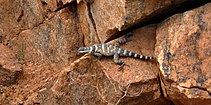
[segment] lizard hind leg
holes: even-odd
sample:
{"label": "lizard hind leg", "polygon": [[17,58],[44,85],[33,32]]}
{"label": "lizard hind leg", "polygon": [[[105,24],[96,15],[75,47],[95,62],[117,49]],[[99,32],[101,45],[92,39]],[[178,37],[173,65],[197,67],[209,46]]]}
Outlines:
{"label": "lizard hind leg", "polygon": [[121,71],[122,69],[123,71],[123,68],[125,64],[122,60],[119,59],[119,56],[117,52],[116,54],[114,54],[113,58],[115,63],[121,66],[119,67]]}
{"label": "lizard hind leg", "polygon": [[133,34],[134,33],[130,32],[126,34],[123,39],[119,40],[116,40],[116,44],[114,45],[119,46],[121,44],[123,44],[129,41],[130,41],[129,38],[129,37],[133,35]]}

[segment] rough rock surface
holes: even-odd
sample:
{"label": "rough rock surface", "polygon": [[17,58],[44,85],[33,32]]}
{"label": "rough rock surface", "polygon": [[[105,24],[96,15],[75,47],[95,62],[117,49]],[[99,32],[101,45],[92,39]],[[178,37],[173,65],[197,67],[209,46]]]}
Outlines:
{"label": "rough rock surface", "polygon": [[[79,46],[83,46],[83,37],[80,30],[80,25],[78,24],[78,20],[76,11],[76,7],[70,6],[71,7],[66,7],[56,12],[51,13],[47,14],[51,16],[41,22],[38,26],[30,28],[30,27],[23,31],[19,32],[17,36],[15,34],[11,34],[12,37],[8,40],[4,37],[10,37],[5,34],[1,36],[3,44],[8,46],[13,50],[13,54],[18,61],[17,62],[21,64],[23,68],[22,72],[19,76],[15,85],[10,86],[6,88],[1,88],[3,96],[5,97],[5,100],[8,100],[9,104],[19,104],[30,103],[34,98],[39,90],[45,87],[51,87],[56,80],[57,76],[58,76],[60,71],[63,67],[68,65],[80,56],[76,57],[76,52]],[[29,19],[25,19],[22,21],[34,21],[35,17]],[[6,33],[6,31],[4,28],[12,28],[6,25],[2,30]],[[30,14],[24,14],[23,17],[24,17]],[[8,23],[13,20],[12,18]],[[3,27],[4,23],[0,26]],[[36,6],[40,6],[37,3]],[[28,22],[31,24],[34,22]],[[23,23],[18,24],[19,25]]]}
{"label": "rough rock surface", "polygon": [[10,49],[5,46],[4,47],[1,43],[0,46],[0,85],[10,85],[14,83],[15,83],[16,79],[17,79],[17,75],[21,72],[21,65],[19,64],[17,59],[15,59],[15,55],[14,54]]}
{"label": "rough rock surface", "polygon": [[[46,89],[39,93],[38,97],[41,102],[41,104],[47,104],[45,105],[54,104],[66,104],[70,105],[83,104],[91,105],[96,104],[104,105],[111,104],[111,105],[116,104],[125,104],[129,105],[138,104],[148,104],[153,103],[153,101],[159,100],[160,93],[159,86],[156,81],[157,81],[155,77],[154,79],[156,80],[145,81],[144,83],[140,82],[142,81],[132,82],[124,86],[116,81],[110,77],[109,73],[105,72],[104,71],[103,65],[98,61],[97,60],[93,60],[91,57],[87,55],[79,59],[66,68],[61,72],[57,81],[51,89]],[[48,96],[53,97],[46,101],[46,100],[46,96]],[[164,100],[163,103],[167,103]],[[147,88],[150,86],[152,88]],[[151,93],[152,94],[147,94],[147,93]],[[161,102],[163,101],[158,101]]]}
{"label": "rough rock surface", "polygon": [[[202,104],[207,105],[211,103],[210,96],[211,87],[210,80],[210,60],[210,52],[211,7],[210,3],[194,7],[196,9],[186,10],[164,19],[158,23],[152,25],[146,24],[146,21],[154,21],[155,17],[169,12],[173,8],[176,10],[186,2],[192,0],[106,0],[19,0],[0,0],[0,17],[0,105],[32,105],[36,104],[47,105],[100,105],[98,104],[117,105],[194,105]],[[81,46],[86,46],[97,43],[101,43],[111,38],[118,37],[119,31],[124,32],[126,30],[134,33],[129,42],[121,46],[121,47],[134,52],[150,56],[156,56],[157,59],[150,61],[144,61],[137,59],[126,57],[120,57],[126,64],[123,71],[119,71],[119,66],[114,63],[112,57],[103,57],[100,59],[90,55],[77,55],[77,49]]]}
{"label": "rough rock surface", "polygon": [[[158,14],[162,12],[167,11],[170,7],[178,5],[181,3],[188,1],[189,0],[161,0],[163,1],[157,0],[124,0],[86,0],[88,1],[79,3],[79,7],[87,8],[85,13],[87,15],[79,18],[86,18],[82,20],[84,20],[88,19],[87,23],[84,22],[85,25],[89,25],[89,31],[84,31],[83,30],[84,34],[88,34],[92,37],[91,38],[95,37],[96,38],[98,42],[104,42],[116,32],[121,31],[137,23],[145,21]],[[92,33],[97,33],[97,36],[96,34]],[[92,40],[93,42],[93,39],[89,39]]]}
{"label": "rough rock surface", "polygon": [[[123,72],[119,72],[119,66],[113,63],[113,60],[104,58],[100,61],[95,58],[86,55],[79,59],[63,70],[58,79],[51,89],[46,89],[40,93],[39,93],[38,97],[42,104],[59,104],[68,103],[69,105],[78,104],[85,104],[89,105],[98,104],[102,105],[111,104],[111,105],[116,104],[125,104],[129,105],[140,104],[166,104],[168,103],[161,95],[159,83],[157,78],[158,74],[158,69],[156,63],[150,62],[144,62],[138,59],[123,59],[128,66],[125,66]],[[130,40],[134,40],[130,42],[124,47],[129,48],[133,48],[134,51],[141,51],[136,49],[138,48],[143,50],[147,43],[149,46],[145,48],[147,49],[142,51],[147,54],[153,54],[153,50],[155,43],[153,39],[149,39],[154,37],[156,26],[154,25],[134,31],[134,35],[132,39]],[[136,46],[136,43],[145,40],[146,42],[140,45]],[[47,101],[46,102],[45,97],[50,95],[52,98]],[[140,37],[138,33],[145,33],[141,39],[136,37]],[[48,94],[53,92],[53,95]]]}
{"label": "rough rock surface", "polygon": [[2,38],[0,41],[4,43],[5,44],[9,44],[7,45],[12,46],[11,44],[11,40],[21,33],[23,30],[32,29],[36,27],[39,27],[44,21],[48,20],[54,16],[54,14],[63,8],[65,8],[64,4],[66,4],[74,0],[32,0],[34,1],[28,0],[19,1],[5,0],[1,0],[0,3],[0,5],[3,5],[0,8],[1,13],[0,18],[1,22],[0,29],[0,35]]}
{"label": "rough rock surface", "polygon": [[49,19],[44,21],[43,23],[38,26],[40,27],[36,27],[30,30],[25,30],[20,33],[18,38],[14,38],[12,42],[14,44],[13,48],[16,52],[16,54],[19,54],[22,49],[24,50],[24,57],[23,59],[27,60],[26,62],[40,63],[41,62],[55,63],[61,66],[62,67],[68,64],[76,59],[76,51],[78,47],[83,45],[82,40],[83,38],[80,32],[80,26],[76,23],[78,22],[77,18],[76,9],[71,7],[66,7],[68,8],[63,9]]}
{"label": "rough rock surface", "polygon": [[184,13],[173,16],[168,19],[160,24],[157,29],[156,36],[157,34],[156,41],[157,39],[156,48],[156,52],[162,73],[166,82],[165,91],[169,98],[176,104],[181,105],[181,104],[188,105],[198,105],[203,101],[204,104],[210,104],[211,98],[210,100],[211,86],[211,79],[210,75],[211,69],[210,63],[211,65],[211,25],[210,21],[211,17],[211,3],[193,10],[188,11]]}
{"label": "rough rock surface", "polygon": [[[139,59],[134,59],[132,56],[131,58],[125,57],[120,57],[121,60],[125,62],[124,70],[123,72],[119,71],[119,65],[116,65],[114,62],[112,57],[108,57],[107,59],[106,57],[101,59],[102,64],[106,70],[105,71],[114,79],[123,85],[126,85],[130,83],[142,81],[147,80],[152,80],[157,78],[158,72],[159,71],[157,67],[156,68],[156,63],[153,61],[143,61]],[[156,29],[156,25],[151,25],[133,31],[133,36],[129,37],[129,40],[132,40],[124,44],[120,45],[120,47],[136,53],[150,56],[154,56],[155,35]],[[141,44],[136,44],[139,43]]]}
{"label": "rough rock surface", "polygon": [[12,50],[11,50],[7,47],[2,45],[1,43],[0,45],[0,93],[1,91],[0,98],[0,103],[1,105],[5,105],[10,103],[10,101],[5,98],[8,96],[6,96],[4,91],[3,90],[4,87],[14,85],[16,84],[16,80],[18,79],[18,75],[20,75],[22,71],[21,66],[18,62],[18,61],[15,57],[15,55]]}

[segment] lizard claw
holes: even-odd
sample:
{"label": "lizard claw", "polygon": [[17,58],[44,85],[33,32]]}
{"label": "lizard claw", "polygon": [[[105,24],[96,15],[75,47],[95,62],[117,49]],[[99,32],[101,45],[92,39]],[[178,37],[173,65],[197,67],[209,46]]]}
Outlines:
{"label": "lizard claw", "polygon": [[119,67],[119,71],[123,71],[124,69],[124,65],[126,64],[122,63]]}

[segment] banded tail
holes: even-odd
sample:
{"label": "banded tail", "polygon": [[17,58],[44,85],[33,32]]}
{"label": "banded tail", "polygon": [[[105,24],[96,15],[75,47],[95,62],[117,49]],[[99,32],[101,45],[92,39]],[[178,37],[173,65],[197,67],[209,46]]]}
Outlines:
{"label": "banded tail", "polygon": [[128,51],[124,51],[127,52],[126,56],[128,56],[141,59],[145,60],[154,59],[156,57],[142,55],[132,52]]}

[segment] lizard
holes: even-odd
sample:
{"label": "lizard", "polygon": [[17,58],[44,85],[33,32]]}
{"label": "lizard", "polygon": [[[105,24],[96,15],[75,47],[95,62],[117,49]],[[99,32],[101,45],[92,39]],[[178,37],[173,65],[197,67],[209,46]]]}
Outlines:
{"label": "lizard", "polygon": [[128,40],[128,36],[131,34],[129,34],[122,40],[117,40],[115,45],[103,43],[101,44],[95,44],[90,46],[84,47],[79,47],[78,52],[79,53],[87,53],[92,54],[98,57],[107,56],[113,56],[113,59],[116,64],[120,65],[120,68],[124,68],[122,67],[126,64],[118,57],[122,56],[138,58],[144,60],[148,60],[156,58],[152,56],[147,56],[135,53],[119,47],[119,45],[127,42]]}

